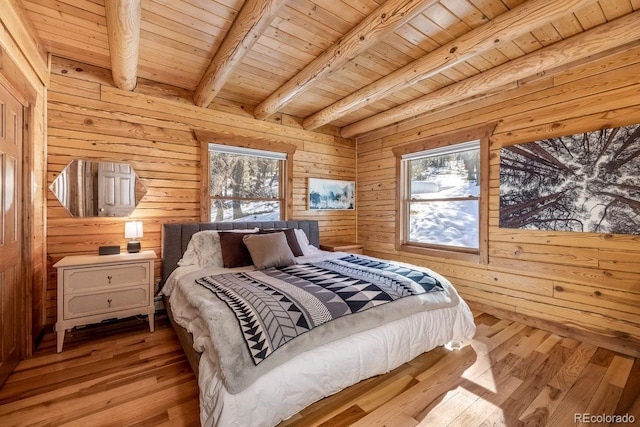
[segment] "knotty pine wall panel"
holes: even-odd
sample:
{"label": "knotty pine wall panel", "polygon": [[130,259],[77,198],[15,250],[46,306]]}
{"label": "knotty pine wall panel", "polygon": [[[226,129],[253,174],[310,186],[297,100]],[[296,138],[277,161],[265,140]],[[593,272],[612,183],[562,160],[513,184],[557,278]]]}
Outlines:
{"label": "knotty pine wall panel", "polygon": [[[293,181],[292,219],[319,219],[322,242],[355,240],[356,211],[330,211],[312,212],[307,209],[307,181],[309,177],[355,180],[356,149],[354,141],[338,137],[336,132],[321,133],[305,131],[297,120],[285,116],[271,121],[257,121],[245,114],[230,114],[231,108],[221,111],[195,107],[184,91],[154,85],[144,81],[140,85],[143,93],[122,91],[115,88],[108,70],[55,57],[52,61],[51,86],[48,95],[47,183],[51,183],[70,160],[77,159],[96,159],[131,163],[148,192],[130,218],[144,221],[143,249],[154,249],[160,259],[161,227],[164,222],[200,222],[200,146],[193,133],[194,129],[222,133],[233,136],[295,144],[297,148],[294,158]],[[125,251],[124,223],[128,218],[72,218],[49,191],[47,197],[47,240],[48,268],[47,319],[50,324],[56,321],[56,273],[52,265],[66,255],[96,254],[100,245],[118,245]],[[159,277],[161,263],[157,261],[155,275]]]}
{"label": "knotty pine wall panel", "polygon": [[[521,82],[500,92],[470,101],[462,101],[451,107],[358,138],[358,242],[365,245],[365,253],[427,266],[447,276],[471,304],[504,316],[512,316],[531,324],[636,356],[640,355],[640,236],[499,229],[499,154],[502,146],[602,128],[640,123],[640,43],[632,46]],[[396,251],[396,207],[395,200],[396,172],[391,148],[468,127],[481,126],[489,123],[498,123],[490,140],[489,237],[489,263],[485,265],[453,261]]]}

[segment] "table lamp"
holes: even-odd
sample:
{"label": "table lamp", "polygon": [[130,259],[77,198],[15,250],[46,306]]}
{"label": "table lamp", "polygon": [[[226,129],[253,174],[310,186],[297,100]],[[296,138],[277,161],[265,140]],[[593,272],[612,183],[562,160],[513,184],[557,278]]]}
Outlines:
{"label": "table lamp", "polygon": [[125,238],[131,238],[132,240],[128,242],[127,247],[127,252],[132,253],[136,253],[140,251],[141,247],[140,242],[135,239],[139,238],[143,236],[143,225],[142,221],[126,221],[125,224]]}

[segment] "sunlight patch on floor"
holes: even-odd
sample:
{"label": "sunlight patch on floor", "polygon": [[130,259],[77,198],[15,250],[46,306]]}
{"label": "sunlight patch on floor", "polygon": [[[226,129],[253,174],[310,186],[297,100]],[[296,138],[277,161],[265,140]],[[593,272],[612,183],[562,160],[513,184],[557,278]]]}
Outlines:
{"label": "sunlight patch on floor", "polygon": [[[465,427],[479,425],[505,425],[506,422],[502,406],[508,397],[522,384],[522,380],[509,375],[497,378],[493,368],[496,362],[490,355],[491,345],[478,340],[473,340],[471,344],[476,354],[476,361],[462,373],[463,383],[455,389],[443,395],[441,400],[418,425],[425,426],[441,425],[451,427]],[[446,414],[446,418],[438,419],[438,414]]]}
{"label": "sunlight patch on floor", "polygon": [[462,378],[470,381],[491,392],[496,393],[497,391],[496,383],[491,370],[492,362],[489,352],[490,350],[488,345],[477,340],[473,340],[471,344],[477,356],[475,363],[465,370],[462,375]]}

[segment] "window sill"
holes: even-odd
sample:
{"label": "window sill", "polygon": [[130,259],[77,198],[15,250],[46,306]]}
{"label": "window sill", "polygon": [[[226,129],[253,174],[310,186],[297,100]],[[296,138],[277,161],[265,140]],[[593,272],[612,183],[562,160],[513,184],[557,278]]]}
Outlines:
{"label": "window sill", "polygon": [[473,263],[480,264],[480,255],[476,253],[468,253],[441,249],[429,248],[407,244],[401,244],[398,251],[433,257]]}

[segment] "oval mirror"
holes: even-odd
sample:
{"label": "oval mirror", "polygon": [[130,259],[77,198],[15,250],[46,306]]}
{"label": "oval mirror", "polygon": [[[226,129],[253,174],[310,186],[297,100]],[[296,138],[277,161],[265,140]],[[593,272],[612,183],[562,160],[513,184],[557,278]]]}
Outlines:
{"label": "oval mirror", "polygon": [[134,170],[129,164],[87,160],[73,160],[66,166],[49,187],[52,192],[72,217],[125,217],[131,214],[147,191]]}

